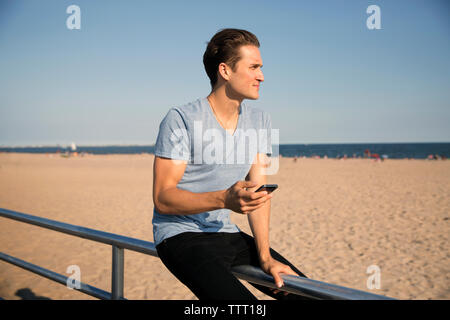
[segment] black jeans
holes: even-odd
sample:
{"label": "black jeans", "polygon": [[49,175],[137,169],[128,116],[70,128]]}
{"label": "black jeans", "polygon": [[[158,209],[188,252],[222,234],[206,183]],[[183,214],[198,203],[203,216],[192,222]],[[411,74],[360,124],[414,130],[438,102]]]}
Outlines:
{"label": "black jeans", "polygon": [[[199,300],[256,300],[255,296],[232,274],[231,267],[239,265],[251,265],[260,267],[254,238],[242,232],[236,233],[223,233],[185,232],[164,240],[156,247],[159,257],[172,274],[191,290]],[[255,284],[250,284],[264,293],[276,299],[306,299],[293,293],[285,296],[283,291],[275,294],[271,288]],[[302,277],[307,277],[273,249],[269,249],[273,258],[289,266]]]}

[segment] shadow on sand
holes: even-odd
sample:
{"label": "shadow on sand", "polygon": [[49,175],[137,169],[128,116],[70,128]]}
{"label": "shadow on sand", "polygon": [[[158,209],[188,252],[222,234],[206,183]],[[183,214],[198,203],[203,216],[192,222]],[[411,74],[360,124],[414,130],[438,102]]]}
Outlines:
{"label": "shadow on sand", "polygon": [[42,296],[36,296],[34,292],[31,289],[27,288],[23,288],[16,291],[15,295],[19,297],[23,300],[51,300],[50,298]]}

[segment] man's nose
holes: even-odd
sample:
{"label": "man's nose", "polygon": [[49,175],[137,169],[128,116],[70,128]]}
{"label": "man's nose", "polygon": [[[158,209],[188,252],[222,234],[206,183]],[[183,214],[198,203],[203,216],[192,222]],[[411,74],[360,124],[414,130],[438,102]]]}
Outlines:
{"label": "man's nose", "polygon": [[261,82],[265,81],[264,80],[264,76],[262,71],[260,69],[260,71],[257,75],[257,80]]}

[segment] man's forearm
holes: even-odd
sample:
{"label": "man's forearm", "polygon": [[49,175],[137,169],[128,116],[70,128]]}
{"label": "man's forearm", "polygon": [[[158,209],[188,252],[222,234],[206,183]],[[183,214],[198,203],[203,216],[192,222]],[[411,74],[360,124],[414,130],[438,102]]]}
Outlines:
{"label": "man's forearm", "polygon": [[208,211],[220,209],[224,208],[224,198],[225,190],[201,193],[195,193],[180,189],[174,187],[163,191],[155,202],[157,212],[164,214],[181,214],[186,215],[195,214]]}
{"label": "man's forearm", "polygon": [[271,256],[270,254],[269,235],[270,213],[270,200],[268,200],[264,206],[248,214],[248,219],[250,227],[254,237],[257,249],[260,262],[263,262],[269,260]]}

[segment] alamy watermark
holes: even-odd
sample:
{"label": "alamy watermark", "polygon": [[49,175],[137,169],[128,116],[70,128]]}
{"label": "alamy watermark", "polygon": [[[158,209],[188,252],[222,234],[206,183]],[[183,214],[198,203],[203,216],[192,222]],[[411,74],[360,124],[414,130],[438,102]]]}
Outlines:
{"label": "alamy watermark", "polygon": [[368,289],[381,289],[381,271],[379,266],[375,265],[371,265],[367,268],[366,273],[370,275],[367,280],[366,284]]}
{"label": "alamy watermark", "polygon": [[67,18],[66,23],[66,25],[69,30],[71,30],[75,29],[80,30],[81,28],[81,10],[79,6],[75,5],[71,5],[67,7],[66,12],[68,14],[72,14]]}
{"label": "alamy watermark", "polygon": [[71,265],[67,267],[66,272],[66,273],[71,274],[67,279],[66,283],[67,287],[68,288],[72,290],[75,289],[80,289],[81,287],[81,270],[79,266],[77,265]]}
{"label": "alamy watermark", "polygon": [[366,25],[369,30],[372,30],[377,29],[377,30],[381,29],[381,10],[379,6],[375,5],[369,5],[366,11],[367,14],[372,14],[367,18],[366,23]]}
{"label": "alamy watermark", "polygon": [[[209,128],[204,130],[202,121],[194,121],[193,132],[190,140],[187,129],[175,129],[169,138],[173,147],[171,151],[171,159],[189,159],[190,163],[195,164],[215,164],[238,165],[253,164],[257,161],[264,165],[266,175],[272,175],[277,173],[279,168],[279,161],[278,157],[261,157],[261,154],[269,154],[271,149],[273,154],[279,155],[279,129],[253,129],[255,128],[242,129],[238,128],[233,135],[223,133],[223,131],[215,128]],[[174,160],[175,163],[184,163],[183,160]],[[192,141],[192,146],[188,141]]]}

